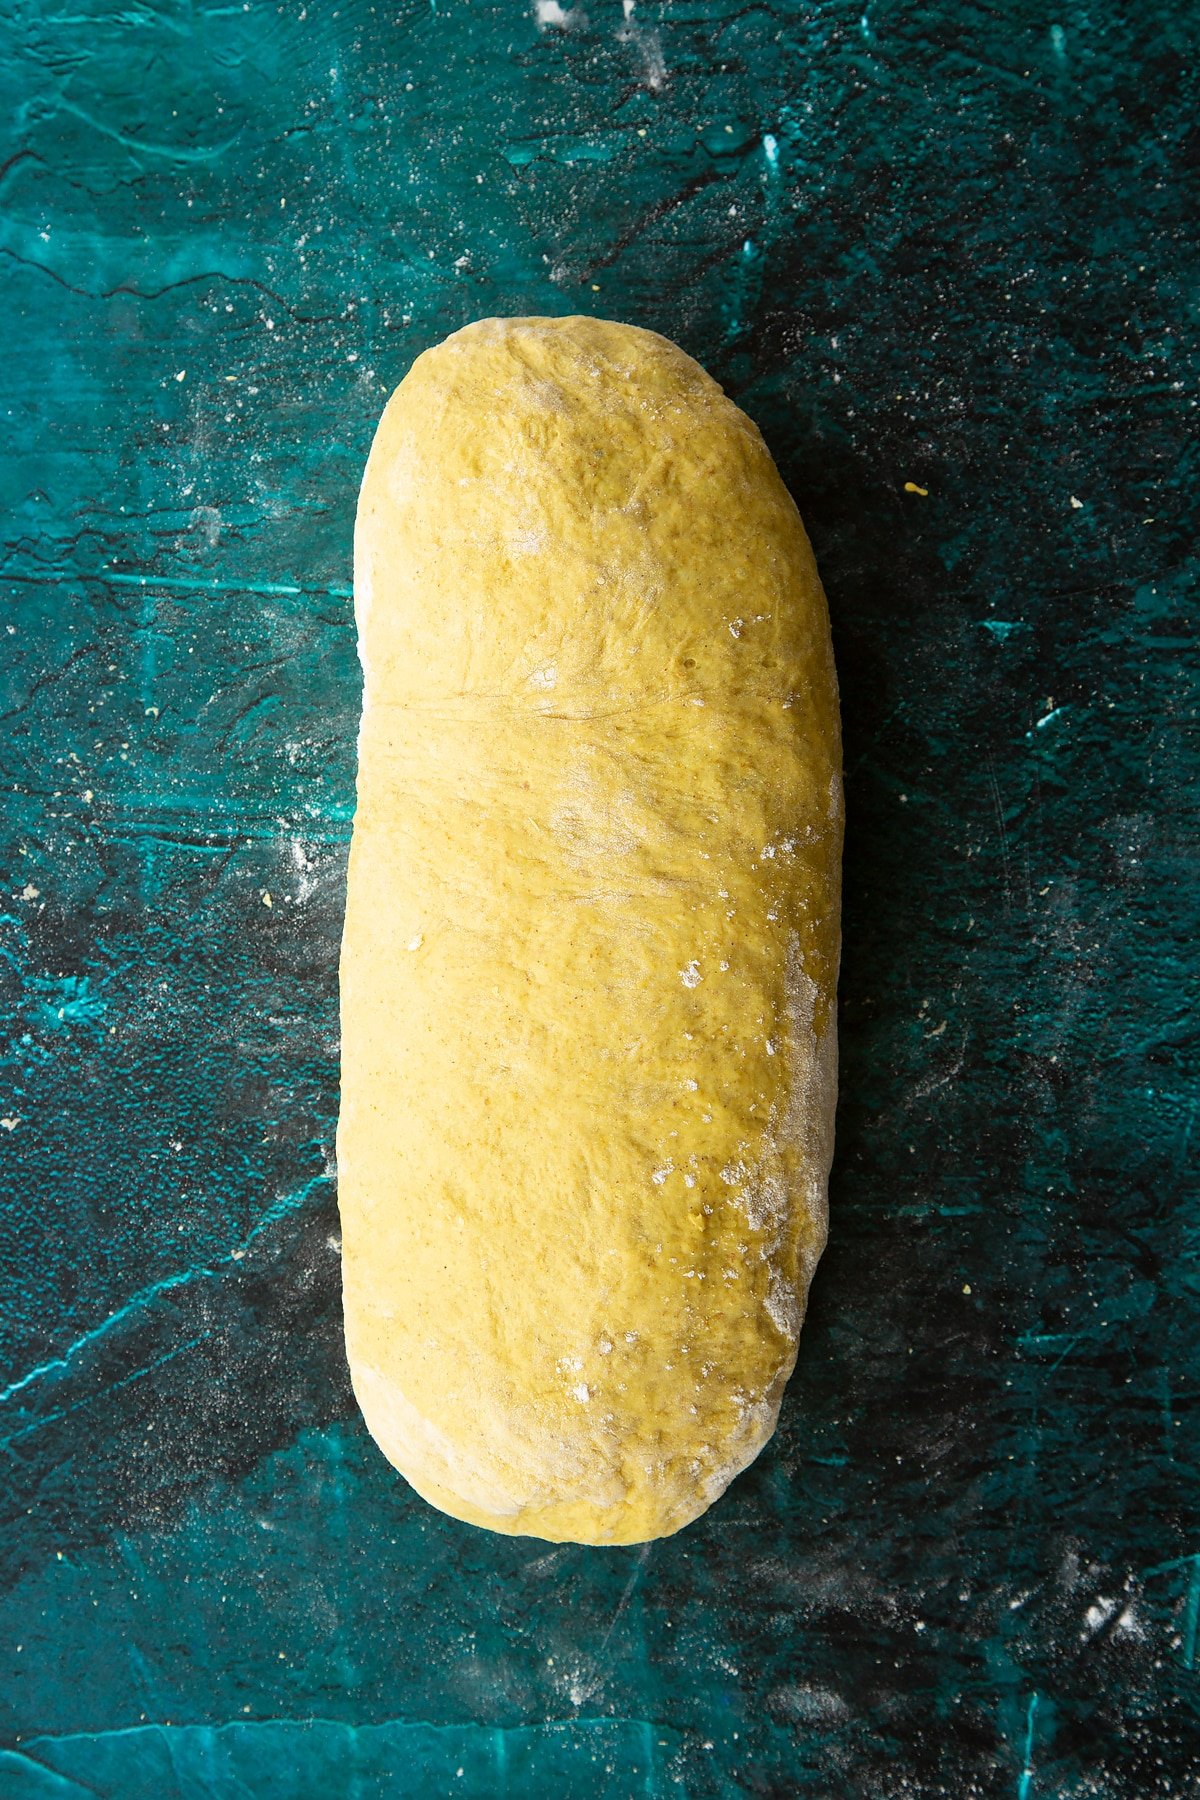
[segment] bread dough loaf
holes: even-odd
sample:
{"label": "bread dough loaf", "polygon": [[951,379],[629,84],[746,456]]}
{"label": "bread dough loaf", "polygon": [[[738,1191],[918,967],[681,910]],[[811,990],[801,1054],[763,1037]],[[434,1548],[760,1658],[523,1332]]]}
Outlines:
{"label": "bread dough loaf", "polygon": [[419,1494],[480,1527],[560,1541],[625,1544],[673,1532],[703,1512],[769,1439],[793,1362],[809,1281],[824,1242],[836,1083],[835,1019],[842,814],[837,694],[824,596],[804,528],[757,429],[689,356],[649,331],[577,316],[479,321],[419,357],[385,409],[363,478],[355,538],[355,604],[365,682],[341,975],[342,1089],[338,1152],[347,1346],[354,1387],[371,1435]]}

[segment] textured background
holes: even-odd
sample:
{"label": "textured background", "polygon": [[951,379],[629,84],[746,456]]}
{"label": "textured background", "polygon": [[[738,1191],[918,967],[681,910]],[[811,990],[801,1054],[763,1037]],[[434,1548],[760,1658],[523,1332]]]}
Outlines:
{"label": "textured background", "polygon": [[[1127,1797],[1200,1793],[1195,937],[1198,915],[1196,576],[1200,15],[1195,2],[826,0],[770,7],[733,0],[540,0],[359,0],[203,5],[197,0],[9,0],[0,19],[0,280],[3,292],[0,626],[0,1786],[5,1800],[639,1796]],[[476,315],[578,309],[657,327],[699,357],[761,424],[811,528],[830,593],[845,706],[849,805],[841,1104],[832,1237],[777,1439],[704,1522],[655,1547],[605,1552],[489,1537],[431,1512],[382,1462],[354,1413],[340,1344],[333,1136],[337,1096],[336,972],[359,691],[349,597],[355,486],[381,404],[419,350]]]}

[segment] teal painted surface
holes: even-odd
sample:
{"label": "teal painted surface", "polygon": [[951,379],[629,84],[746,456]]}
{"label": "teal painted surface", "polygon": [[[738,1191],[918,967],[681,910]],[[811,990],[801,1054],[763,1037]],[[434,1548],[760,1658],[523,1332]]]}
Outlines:
{"label": "teal painted surface", "polygon": [[[1200,1781],[1196,1079],[1197,16],[1194,8],[880,3],[579,5],[554,24],[515,4],[24,4],[0,18],[0,277],[4,298],[0,742],[0,1794],[18,1796],[897,1796],[1185,1796]],[[349,598],[355,486],[379,408],[418,350],[476,315],[589,310],[662,329],[703,361],[760,422],[811,527],[830,593],[845,705],[849,814],[841,1104],[831,1240],[777,1439],[703,1523],[652,1549],[604,1552],[494,1539],[430,1512],[381,1461],[354,1414],[341,1351],[332,1153],[337,1071],[335,975],[359,690]]]}

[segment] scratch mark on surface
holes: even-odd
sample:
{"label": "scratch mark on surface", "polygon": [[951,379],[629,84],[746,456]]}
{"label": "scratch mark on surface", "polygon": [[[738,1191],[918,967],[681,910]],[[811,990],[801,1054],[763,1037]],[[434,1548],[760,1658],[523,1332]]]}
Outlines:
{"label": "scratch mark on surface", "polygon": [[680,189],[648,207],[626,231],[615,236],[611,246],[607,251],[593,258],[577,272],[577,279],[584,282],[596,273],[611,266],[648,229],[684,206],[710,185],[724,179],[722,173],[714,168],[703,171],[683,184]]}
{"label": "scratch mark on surface", "polygon": [[1191,1573],[1185,1605],[1183,1640],[1183,1656],[1185,1667],[1191,1670],[1195,1667],[1198,1627],[1200,1623],[1200,1555],[1194,1555],[1191,1559]]}
{"label": "scratch mark on surface", "polygon": [[1035,1692],[1031,1695],[1027,1711],[1022,1773],[1019,1779],[1017,1791],[1017,1800],[1028,1800],[1031,1793],[1034,1772],[1033,1751],[1039,1695]]}
{"label": "scratch mark on surface", "polygon": [[1001,845],[1004,885],[1004,909],[1007,916],[1011,911],[1011,884],[1009,840],[1003,814],[1003,810],[999,788],[995,773],[994,759],[989,755],[988,760],[988,778],[992,793]]}
{"label": "scratch mark on surface", "polygon": [[63,1800],[78,1800],[79,1796],[99,1796],[99,1800],[103,1800],[100,1791],[77,1778],[63,1775],[25,1750],[0,1750],[0,1778],[7,1772],[37,1770],[38,1792],[45,1796],[45,1800],[51,1800],[51,1796],[60,1795]]}
{"label": "scratch mark on surface", "polygon": [[[352,599],[353,591],[349,585],[305,585],[259,582],[241,582],[195,577],[176,577],[153,574],[140,575],[101,569],[63,571],[76,581],[101,581],[108,584],[131,586],[153,590],[160,588],[184,592],[251,594],[288,597],[309,595],[344,600]],[[56,570],[35,573],[5,569],[4,578],[7,582],[41,585],[53,580]],[[94,646],[89,646],[89,653],[95,654]]]}
{"label": "scratch mark on surface", "polygon": [[[133,1371],[119,1380],[105,1386],[105,1396],[117,1393],[186,1353],[211,1337],[211,1332],[202,1332],[158,1356],[151,1362]],[[90,1397],[72,1405],[44,1415],[0,1440],[0,1450],[8,1450],[14,1443],[21,1442],[91,1404]]]}
{"label": "scratch mark on surface", "polygon": [[233,287],[244,286],[252,288],[281,308],[297,324],[331,324],[335,314],[304,314],[276,290],[258,278],[248,274],[236,275],[220,269],[199,270],[168,282],[157,288],[141,288],[128,281],[100,290],[83,287],[69,280],[52,267],[34,257],[24,256],[8,245],[0,245],[0,254],[18,265],[41,274],[68,291],[83,298],[107,300],[120,295],[145,301],[153,301],[189,286],[201,283],[219,283]]}
{"label": "scratch mark on surface", "polygon": [[162,1295],[183,1287],[198,1279],[212,1279],[223,1267],[242,1260],[249,1248],[258,1237],[285,1216],[299,1210],[307,1201],[313,1189],[330,1178],[324,1173],[314,1177],[300,1189],[274,1202],[241,1242],[211,1265],[198,1265],[162,1278],[141,1290],[105,1319],[73,1341],[61,1355],[34,1366],[0,1391],[0,1405],[5,1403],[46,1375],[65,1370],[78,1354],[105,1337],[124,1320],[149,1307]]}
{"label": "scratch mark on surface", "polygon": [[612,1634],[624,1613],[647,1563],[653,1547],[653,1543],[646,1543],[641,1549],[595,1656],[593,1675],[589,1681],[574,1688],[572,1694],[573,1703],[578,1706],[586,1704],[603,1685],[606,1673],[603,1662]]}
{"label": "scratch mark on surface", "polygon": [[191,148],[140,140],[95,118],[84,109],[60,96],[57,103],[61,110],[75,117],[99,133],[135,152],[183,163],[197,164],[214,162],[232,148],[241,134],[240,129],[230,137],[211,147]]}

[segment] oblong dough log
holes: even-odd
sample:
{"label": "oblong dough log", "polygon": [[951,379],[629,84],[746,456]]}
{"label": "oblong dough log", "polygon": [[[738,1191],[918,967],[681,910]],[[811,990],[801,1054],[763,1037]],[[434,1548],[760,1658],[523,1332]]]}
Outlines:
{"label": "oblong dough log", "polygon": [[584,1543],[630,1543],[673,1532],[706,1510],[773,1432],[825,1226],[836,1082],[835,1018],[842,813],[837,695],[825,601],[805,530],[757,429],[692,359],[650,331],[578,317],[482,320],[420,356],[386,407],[364,473],[355,538],[355,601],[365,685],[341,975],[342,1087],[338,1153],[347,1348],[355,1391],[371,1435],[419,1493],[449,1514],[495,1530]]}

